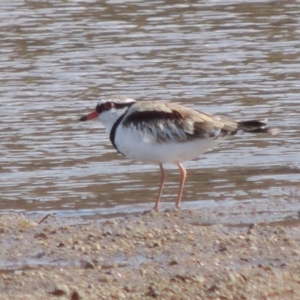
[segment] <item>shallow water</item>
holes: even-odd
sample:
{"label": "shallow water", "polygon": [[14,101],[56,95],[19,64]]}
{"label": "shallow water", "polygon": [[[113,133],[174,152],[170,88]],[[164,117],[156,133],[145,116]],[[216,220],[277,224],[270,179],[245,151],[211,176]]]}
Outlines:
{"label": "shallow water", "polygon": [[[110,144],[101,125],[96,122],[78,122],[79,118],[93,109],[100,98],[114,94],[123,94],[139,100],[156,100],[181,102],[190,107],[239,119],[268,118],[271,126],[279,127],[281,131],[278,136],[254,136],[244,135],[224,141],[218,148],[194,161],[183,164],[189,171],[183,197],[183,208],[200,208],[218,205],[235,207],[242,203],[256,203],[258,212],[270,209],[282,212],[274,221],[289,218],[297,218],[300,174],[299,168],[300,58],[300,9],[298,1],[225,1],[215,1],[174,3],[170,1],[129,2],[119,1],[54,1],[50,3],[38,1],[16,1],[0,4],[1,49],[0,98],[1,111],[0,136],[0,212],[54,212],[60,215],[99,215],[106,216],[141,211],[152,208],[157,191],[159,178],[158,167],[134,162],[117,154]],[[168,180],[164,193],[162,208],[173,208],[179,178],[176,166],[169,165]]]}

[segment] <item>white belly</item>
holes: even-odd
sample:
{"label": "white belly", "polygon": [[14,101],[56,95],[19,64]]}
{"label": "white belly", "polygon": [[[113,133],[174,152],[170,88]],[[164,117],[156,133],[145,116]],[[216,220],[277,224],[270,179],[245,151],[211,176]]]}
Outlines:
{"label": "white belly", "polygon": [[158,143],[150,136],[145,136],[141,137],[140,132],[132,128],[131,129],[119,127],[116,132],[115,139],[115,143],[119,151],[127,157],[139,161],[150,163],[178,163],[197,158],[200,155],[216,146],[219,142],[212,138],[190,140],[192,141]]}

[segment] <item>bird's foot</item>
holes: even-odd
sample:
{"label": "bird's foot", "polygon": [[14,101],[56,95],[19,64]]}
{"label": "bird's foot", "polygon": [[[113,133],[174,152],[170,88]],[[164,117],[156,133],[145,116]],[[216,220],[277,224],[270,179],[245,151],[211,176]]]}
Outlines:
{"label": "bird's foot", "polygon": [[180,208],[180,204],[176,204],[175,207],[177,209],[181,211],[182,211],[181,206]]}

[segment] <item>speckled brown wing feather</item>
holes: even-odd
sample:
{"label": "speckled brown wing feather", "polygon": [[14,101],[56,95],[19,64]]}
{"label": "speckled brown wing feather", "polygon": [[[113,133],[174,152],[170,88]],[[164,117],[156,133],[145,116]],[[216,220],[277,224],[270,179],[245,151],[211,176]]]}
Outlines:
{"label": "speckled brown wing feather", "polygon": [[126,127],[134,127],[140,131],[142,135],[151,135],[156,142],[186,142],[194,139],[209,138],[216,138],[219,136],[224,136],[237,129],[237,123],[232,121],[222,121],[222,119],[175,104],[165,104],[160,102],[153,101],[149,102],[143,102],[143,105],[135,104],[128,111],[122,123]]}
{"label": "speckled brown wing feather", "polygon": [[193,133],[191,138],[214,138],[223,137],[230,134],[235,134],[238,129],[238,124],[235,120],[225,119],[215,116],[199,111],[194,110],[183,107],[179,105],[174,105],[177,106],[181,113],[184,120],[191,121],[193,124]]}

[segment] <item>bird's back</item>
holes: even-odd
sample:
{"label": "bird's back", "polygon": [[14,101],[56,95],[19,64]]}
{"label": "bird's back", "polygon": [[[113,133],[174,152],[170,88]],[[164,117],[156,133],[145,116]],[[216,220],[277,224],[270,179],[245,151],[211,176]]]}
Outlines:
{"label": "bird's back", "polygon": [[141,135],[152,135],[152,139],[158,143],[175,142],[188,142],[197,139],[206,139],[222,137],[232,133],[237,130],[237,122],[231,120],[227,120],[185,107],[178,104],[168,103],[164,103],[156,101],[147,101],[143,102],[137,102],[128,110],[122,122],[122,126],[125,128],[138,130]]}

